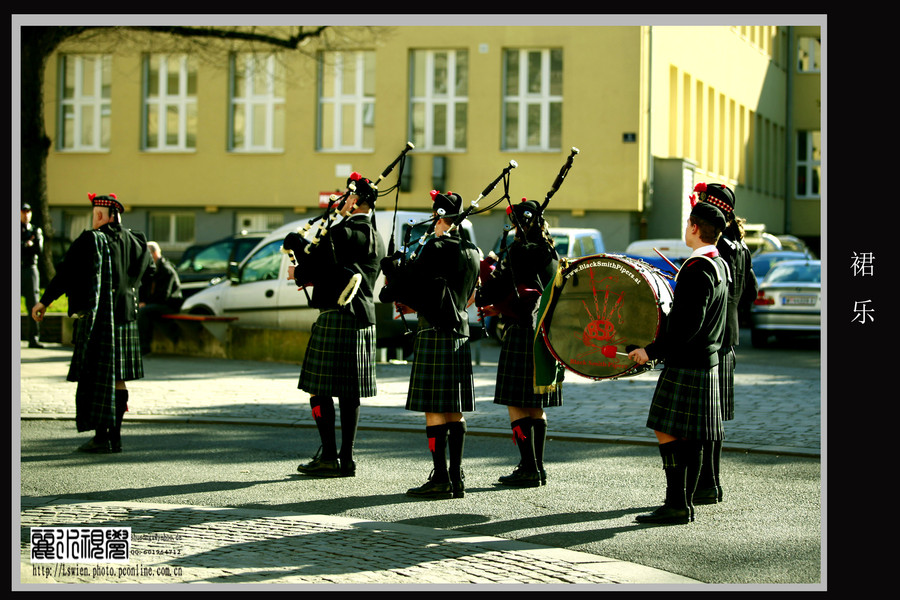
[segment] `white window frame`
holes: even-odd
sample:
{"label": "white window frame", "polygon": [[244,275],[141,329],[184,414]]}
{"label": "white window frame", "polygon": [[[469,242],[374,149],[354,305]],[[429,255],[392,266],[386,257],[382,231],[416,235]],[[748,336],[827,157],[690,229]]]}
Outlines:
{"label": "white window frame", "polygon": [[[798,73],[820,73],[821,65],[821,44],[819,39],[811,36],[800,36],[797,40],[797,49],[796,64]],[[809,66],[804,68],[804,62],[807,62]]]}
{"label": "white window frame", "polygon": [[[358,152],[374,150],[375,99],[374,90],[374,71],[371,80],[367,81],[366,59],[374,61],[375,55],[374,51],[347,51],[343,52],[322,52],[319,56],[318,98],[319,108],[317,147],[322,151]],[[349,63],[353,65],[354,81],[352,90],[344,90],[344,69]],[[330,71],[330,76],[333,83],[332,95],[325,96],[324,84],[326,69]],[[344,110],[350,108],[353,112],[353,123],[348,125],[343,118]],[[352,127],[352,143],[344,143],[346,127]],[[325,106],[332,108],[330,122],[325,122]],[[324,131],[330,131],[332,143],[326,147]],[[366,141],[366,130],[371,131],[370,140]],[[366,95],[367,85],[373,91],[371,95]]]}
{"label": "white window frame", "polygon": [[[196,148],[197,122],[197,95],[189,93],[188,83],[192,72],[195,81],[197,77],[197,68],[195,59],[188,55],[149,54],[144,56],[143,65],[143,91],[144,109],[142,113],[142,148],[146,151],[178,151],[193,152]],[[168,86],[170,58],[174,58],[178,62],[178,90],[174,93],[169,92]],[[173,143],[168,142],[168,112],[174,110],[177,120],[177,141]],[[158,60],[157,81],[157,95],[150,97],[150,60]],[[150,120],[149,115],[152,108],[156,110],[156,145],[150,145]],[[191,145],[189,133],[193,135],[193,145]]]}
{"label": "white window frame", "polygon": [[[440,152],[465,151],[467,146],[467,136],[464,131],[461,141],[457,139],[456,131],[457,127],[456,119],[457,109],[462,108],[466,113],[466,129],[468,125],[468,51],[464,49],[439,49],[435,50],[417,49],[410,52],[410,88],[411,92],[417,89],[415,61],[421,58],[424,62],[424,95],[410,95],[410,136],[420,144],[422,150]],[[447,55],[446,92],[440,92],[435,90],[435,58],[442,54]],[[444,121],[444,129],[447,139],[443,145],[435,142],[435,108],[439,106],[446,107]],[[459,55],[465,55],[467,66],[465,86],[465,93],[458,95],[456,86],[458,61]],[[424,121],[421,125],[422,136],[418,139],[415,121],[416,105],[422,105]]]}
{"label": "white window frame", "polygon": [[[805,172],[805,190],[802,191],[795,188],[798,198],[821,198],[821,159],[815,158],[812,154],[814,135],[821,133],[818,131],[798,131],[798,137],[806,135],[806,144],[807,154],[804,156],[800,156],[800,147],[799,138],[797,143],[796,166],[795,173],[803,169]],[[814,178],[818,180],[819,191],[813,192],[813,186]],[[821,135],[819,135],[819,153],[821,156]],[[815,177],[815,173],[818,173],[818,178]]]}
{"label": "white window frame", "polygon": [[[63,151],[108,151],[110,147],[111,127],[111,75],[112,59],[111,55],[92,54],[66,54],[60,56],[59,83],[59,129],[58,133],[59,149]],[[67,64],[73,60],[74,67],[73,96],[65,99]],[[85,62],[93,59],[93,87],[89,90],[84,88]],[[90,133],[91,141],[85,139],[83,128],[83,117],[87,114],[91,115],[92,125]],[[71,123],[71,136],[66,137],[67,123]],[[105,88],[107,95],[103,97]],[[104,73],[107,79],[104,83]]]}
{"label": "white window frame", "polygon": [[[285,98],[283,94],[278,94],[279,87],[284,88],[284,67],[280,64],[279,57],[273,54],[262,56],[251,53],[233,53],[230,58],[229,81],[229,147],[232,152],[258,153],[283,151],[284,139]],[[256,108],[262,108],[264,112],[262,143],[255,143],[257,123],[253,117]],[[244,78],[242,96],[235,96],[236,67],[239,63],[243,66]],[[243,142],[236,142],[236,120],[238,112],[243,112]],[[255,89],[256,73],[262,68],[265,80],[262,91]],[[281,122],[277,123],[280,112]]]}
{"label": "white window frame", "polygon": [[[551,106],[558,103],[562,111],[563,94],[551,94],[551,52],[556,51],[563,52],[558,48],[523,48],[519,49],[505,49],[503,59],[502,138],[503,150],[530,151],[560,151],[561,143],[557,146],[551,145]],[[528,55],[535,52],[541,53],[541,83],[539,92],[528,92]],[[535,144],[528,144],[528,107],[537,105],[540,111],[539,142]],[[508,94],[507,55],[512,52],[519,52],[518,72],[518,88],[514,93]],[[507,146],[507,104],[514,104],[518,105],[516,146]],[[558,131],[556,137],[561,139],[562,132]],[[560,113],[560,128],[562,127]]]}

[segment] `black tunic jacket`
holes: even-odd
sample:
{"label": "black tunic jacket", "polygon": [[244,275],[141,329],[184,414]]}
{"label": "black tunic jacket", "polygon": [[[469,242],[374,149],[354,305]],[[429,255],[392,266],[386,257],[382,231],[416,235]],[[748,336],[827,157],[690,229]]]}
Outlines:
{"label": "black tunic jacket", "polygon": [[728,265],[731,273],[731,279],[729,283],[726,327],[723,347],[727,348],[739,345],[739,314],[741,309],[750,305],[756,297],[758,292],[758,282],[752,269],[751,252],[742,239],[736,242],[729,239],[723,234],[720,238],[717,247],[722,257]]}
{"label": "black tunic jacket", "polygon": [[[126,229],[117,224],[109,223],[98,228],[108,237],[112,264],[113,310],[116,325],[134,321],[137,317],[138,307],[138,289],[146,271],[155,269],[144,234]],[[58,269],[56,275],[47,286],[40,302],[47,306],[64,294],[68,296],[70,316],[84,310],[93,291],[88,289],[91,279],[88,273],[92,267],[93,245],[90,231],[84,231],[71,245]]]}
{"label": "black tunic jacket", "polygon": [[388,283],[381,300],[401,302],[416,311],[431,327],[444,332],[451,332],[464,336],[469,336],[467,304],[473,293],[478,280],[481,252],[476,246],[461,238],[458,231],[430,239],[416,258],[401,265],[394,263],[386,266],[385,275]]}
{"label": "black tunic jacket", "polygon": [[664,360],[666,367],[694,369],[708,369],[719,364],[718,352],[723,342],[726,318],[727,286],[724,261],[719,257],[714,259],[718,264],[719,274],[716,273],[716,267],[704,258],[698,257],[686,260],[679,271],[672,307],[665,320],[665,326],[657,340],[647,345],[645,349],[650,359]]}
{"label": "black tunic jacket", "polygon": [[372,224],[372,216],[367,214],[355,214],[333,225],[308,255],[300,257],[302,270],[309,275],[313,283],[310,305],[321,310],[340,308],[337,302],[355,273],[361,275],[359,287],[351,302],[342,308],[353,315],[361,327],[375,325],[374,291],[381,261],[385,254],[384,243]]}
{"label": "black tunic jacket", "polygon": [[[559,260],[557,251],[549,242],[542,239],[535,241],[524,241],[517,238],[512,243],[491,275],[482,282],[475,302],[480,306],[495,305],[506,320],[534,328],[537,322],[537,310],[540,300],[540,295],[556,274]],[[525,290],[536,290],[537,294],[523,292]]]}

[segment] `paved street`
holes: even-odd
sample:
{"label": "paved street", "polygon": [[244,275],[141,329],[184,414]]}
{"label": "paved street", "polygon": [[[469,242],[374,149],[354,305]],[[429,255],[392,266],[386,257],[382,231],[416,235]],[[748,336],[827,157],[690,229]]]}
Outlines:
{"label": "paved street", "polygon": [[[146,379],[130,383],[131,400],[126,422],[126,453],[85,460],[71,449],[88,435],[73,431],[74,385],[63,382],[72,350],[59,346],[21,351],[23,583],[109,581],[148,584],[170,582],[400,584],[519,583],[570,584],[634,583],[667,585],[700,582],[818,583],[820,390],[818,354],[805,348],[746,349],[738,354],[738,418],[726,425],[726,466],[748,478],[746,495],[736,489],[732,504],[702,508],[707,516],[684,528],[637,528],[631,522],[635,510],[651,509],[661,491],[661,470],[647,471],[658,462],[652,433],[643,425],[656,374],[594,383],[572,375],[567,381],[565,407],[549,411],[551,443],[559,460],[556,483],[537,490],[494,490],[489,481],[513,461],[506,410],[490,403],[496,369],[497,346],[484,342],[476,372],[478,411],[467,416],[471,434],[465,455],[473,490],[460,504],[405,502],[401,492],[426,477],[422,416],[403,410],[409,365],[378,365],[379,396],[363,401],[360,440],[361,462],[387,473],[380,488],[362,476],[352,480],[318,480],[300,490],[284,486],[288,471],[318,447],[307,405],[296,387],[298,365],[149,355],[145,360]],[[745,528],[747,537],[763,540],[772,535],[737,502],[754,503],[753,485],[771,489],[774,483],[798,505],[781,519],[782,534],[805,548],[795,568],[774,575],[748,563],[779,553],[765,542],[742,549],[748,564],[722,580],[707,578],[681,561],[654,556],[651,546],[676,530],[700,554],[717,527]],[[28,526],[132,526],[134,538],[132,562],[150,569],[110,573],[37,572],[28,559]],[[222,448],[222,461],[200,467],[186,460],[197,449],[181,441],[213,436],[208,447]],[[595,469],[616,486],[614,494],[582,487],[585,473]],[[277,426],[291,440],[289,453],[276,436],[248,433],[246,424]],[[625,507],[600,513],[577,499],[607,497]],[[599,519],[610,527],[594,534],[573,530],[573,524]],[[512,529],[501,519],[511,500],[523,514]],[[233,482],[235,464],[254,482]],[[172,456],[162,465],[153,458],[165,449]],[[409,440],[408,446],[389,454],[398,439]],[[158,551],[174,546],[180,554],[176,558]],[[172,440],[172,448],[159,448],[158,439]],[[616,485],[634,479],[633,491]],[[92,486],[85,482],[85,472],[97,477]],[[778,502],[770,509],[773,516],[784,508]],[[540,528],[561,520],[551,531]]]}

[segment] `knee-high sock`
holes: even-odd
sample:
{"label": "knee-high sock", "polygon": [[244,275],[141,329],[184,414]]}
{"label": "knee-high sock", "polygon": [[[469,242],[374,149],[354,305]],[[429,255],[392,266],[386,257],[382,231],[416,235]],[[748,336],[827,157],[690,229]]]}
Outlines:
{"label": "knee-high sock", "polygon": [[534,441],[534,445],[535,459],[538,470],[542,471],[544,467],[543,463],[547,429],[547,422],[546,418],[534,418],[532,421]]}
{"label": "knee-high sock", "polygon": [[687,500],[685,492],[686,484],[686,465],[683,461],[684,455],[682,448],[683,439],[659,444],[659,450],[662,460],[666,481],[666,489],[665,506],[683,509],[687,508]]}
{"label": "knee-high sock", "polygon": [[127,389],[115,389],[115,413],[116,417],[114,427],[109,428],[109,438],[112,443],[116,445],[121,443],[121,428],[125,412],[127,412],[127,405],[129,394]]}
{"label": "knee-high sock", "polygon": [[449,480],[446,451],[448,438],[449,428],[448,424],[426,426],[426,433],[433,461],[434,468],[434,472],[432,480],[436,482],[445,482]]}
{"label": "knee-high sock", "polygon": [[698,489],[716,487],[721,485],[720,478],[720,461],[722,449],[722,440],[708,440],[703,442],[703,450],[702,465],[698,485]]}
{"label": "knee-high sock", "polygon": [[511,426],[513,433],[513,439],[520,453],[520,465],[523,470],[530,473],[538,471],[536,459],[534,433],[534,420],[529,417],[525,417],[512,422]]}
{"label": "knee-high sock", "polygon": [[337,457],[337,452],[335,434],[335,411],[333,399],[331,397],[319,396],[313,396],[310,400],[313,417],[320,437],[322,448],[320,456],[320,460],[335,460]]}
{"label": "knee-high sock", "polygon": [[465,420],[448,423],[449,478],[453,481],[461,481],[463,477],[462,470],[462,462],[467,426]]}
{"label": "knee-high sock", "polygon": [[360,408],[360,402],[358,398],[339,398],[340,419],[341,429],[341,445],[339,455],[342,460],[348,461],[353,459],[354,446],[357,433]]}
{"label": "knee-high sock", "polygon": [[685,493],[687,504],[692,505],[692,499],[697,486],[702,464],[703,446],[703,442],[696,440],[683,440],[679,450],[680,455],[678,460],[685,465]]}

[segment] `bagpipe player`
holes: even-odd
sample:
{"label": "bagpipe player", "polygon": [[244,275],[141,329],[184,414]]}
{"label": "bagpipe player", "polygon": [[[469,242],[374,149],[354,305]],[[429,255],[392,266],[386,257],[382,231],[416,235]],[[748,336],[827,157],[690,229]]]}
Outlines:
{"label": "bagpipe player", "polygon": [[534,379],[534,347],[539,305],[542,291],[554,280],[558,269],[559,257],[544,221],[541,206],[537,201],[523,198],[521,202],[509,205],[507,211],[514,233],[511,243],[506,247],[506,232],[499,262],[491,264],[493,256],[482,263],[482,281],[476,296],[476,305],[483,308],[483,315],[498,315],[503,323],[502,336],[494,403],[507,406],[514,442],[520,454],[520,460],[513,473],[499,477],[500,484],[517,487],[537,487],[546,483],[546,473],[543,462],[547,428],[545,408],[563,405],[562,377],[549,389],[536,390]]}
{"label": "bagpipe player", "polygon": [[[284,249],[293,253],[297,263],[289,268],[288,277],[302,286],[312,285],[312,293],[309,304],[319,310],[302,364],[298,388],[310,394],[310,405],[322,446],[311,461],[299,465],[297,470],[304,474],[328,477],[355,477],[356,465],[353,453],[358,424],[361,399],[377,395],[375,361],[376,335],[373,291],[385,251],[384,244],[375,227],[374,211],[378,193],[369,180],[354,172],[347,181],[349,193],[342,204],[336,208],[340,219],[326,229],[322,229],[314,242],[310,242],[297,233],[288,233],[283,244]],[[338,451],[336,436],[336,415],[334,398],[338,399],[341,430],[341,445]]]}
{"label": "bagpipe player", "polygon": [[454,221],[461,216],[463,200],[457,193],[432,191],[434,234],[410,261],[400,252],[381,261],[387,284],[381,291],[381,301],[401,303],[418,313],[418,326],[414,342],[414,357],[405,409],[425,413],[425,430],[433,465],[432,473],[423,485],[408,490],[407,495],[419,498],[440,499],[465,497],[465,488],[462,461],[467,424],[462,413],[475,411],[474,384],[469,339],[468,306],[473,299],[478,279],[481,251],[462,237]]}

